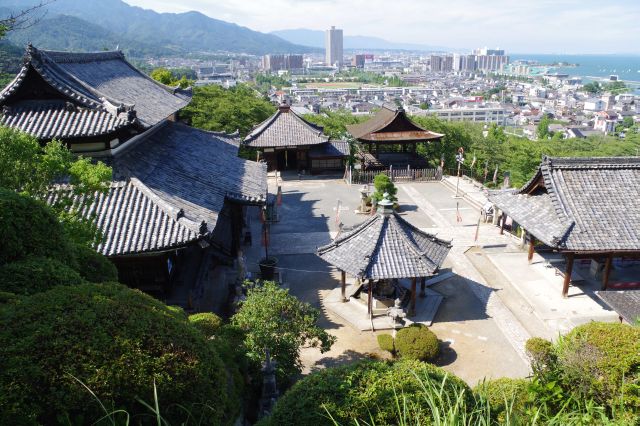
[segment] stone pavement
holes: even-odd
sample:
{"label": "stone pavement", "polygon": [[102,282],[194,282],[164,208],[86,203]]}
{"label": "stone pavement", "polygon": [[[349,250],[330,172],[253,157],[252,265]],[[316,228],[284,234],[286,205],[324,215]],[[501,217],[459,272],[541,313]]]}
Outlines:
{"label": "stone pavement", "polygon": [[[452,275],[429,288],[444,296],[431,328],[443,342],[443,351],[437,363],[472,384],[486,377],[522,377],[530,373],[523,345],[530,336],[550,338],[579,322],[591,319],[609,319],[607,311],[592,306],[593,301],[548,302],[552,296],[561,293],[542,263],[529,266],[518,240],[508,235],[501,235],[494,225],[479,223],[479,206],[484,204],[482,191],[461,179],[459,190],[463,198],[454,198],[451,185],[436,182],[399,184],[398,197],[403,217],[416,226],[441,238],[452,240],[453,247],[442,269]],[[278,257],[280,271],[292,294],[318,307],[322,311],[321,325],[339,339],[329,353],[322,354],[316,349],[304,349],[302,355],[305,374],[316,369],[348,362],[367,356],[389,357],[377,347],[376,332],[363,331],[344,319],[327,309],[339,287],[339,273],[315,255],[316,247],[327,243],[336,235],[338,220],[350,228],[367,218],[354,212],[359,200],[359,187],[346,185],[342,180],[280,180],[283,191],[283,203],[279,209],[281,221],[271,226],[270,253]],[[258,259],[264,255],[264,248],[260,246],[260,225],[252,214],[253,245],[246,250],[248,270],[256,272]],[[553,289],[549,294],[535,289],[543,281]],[[274,192],[275,186],[272,181],[269,188]]]}

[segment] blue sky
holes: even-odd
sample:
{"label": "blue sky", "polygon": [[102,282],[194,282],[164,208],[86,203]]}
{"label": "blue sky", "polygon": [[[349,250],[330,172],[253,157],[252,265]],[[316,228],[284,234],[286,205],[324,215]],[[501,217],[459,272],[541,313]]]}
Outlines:
{"label": "blue sky", "polygon": [[444,46],[463,49],[484,46],[504,48],[510,52],[521,53],[640,53],[640,0],[241,0],[124,0],[128,3],[162,12],[179,12],[197,10],[211,17],[235,23],[263,32],[295,28],[325,29],[332,25],[343,28],[346,35],[361,35],[376,36],[395,41]]}

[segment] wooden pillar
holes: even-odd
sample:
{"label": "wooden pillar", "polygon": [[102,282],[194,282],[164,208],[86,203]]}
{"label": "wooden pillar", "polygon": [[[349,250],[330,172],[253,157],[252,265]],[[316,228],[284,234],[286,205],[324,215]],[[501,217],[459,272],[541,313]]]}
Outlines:
{"label": "wooden pillar", "polygon": [[346,296],[346,273],[343,269],[341,272],[341,286],[342,302],[346,302],[347,301]]}
{"label": "wooden pillar", "polygon": [[500,223],[500,235],[502,235],[504,234],[504,230],[506,219],[506,215],[504,212],[501,214]]}
{"label": "wooden pillar", "polygon": [[372,309],[373,311],[372,303],[373,301],[372,296],[373,280],[371,279],[369,280],[368,293],[368,314],[371,315],[372,315]]}
{"label": "wooden pillar", "polygon": [[412,277],[411,291],[411,295],[409,311],[408,315],[412,317],[416,314],[415,308],[416,304],[416,289],[417,279],[415,276],[413,279]]}
{"label": "wooden pillar", "polygon": [[574,253],[568,253],[567,256],[566,267],[562,292],[562,296],[566,298],[568,296],[569,284],[570,284],[573,267],[574,259]]}
{"label": "wooden pillar", "polygon": [[607,290],[609,281],[612,263],[613,255],[613,253],[609,253],[609,254],[606,259],[605,267],[602,280],[602,290]]}
{"label": "wooden pillar", "polygon": [[531,264],[534,255],[535,243],[535,237],[534,239],[533,235],[529,234],[529,239],[528,258],[528,263]]}
{"label": "wooden pillar", "polygon": [[421,284],[420,282],[421,290],[420,297],[424,297],[426,296],[425,289],[425,285],[426,279],[425,277],[421,277]]}

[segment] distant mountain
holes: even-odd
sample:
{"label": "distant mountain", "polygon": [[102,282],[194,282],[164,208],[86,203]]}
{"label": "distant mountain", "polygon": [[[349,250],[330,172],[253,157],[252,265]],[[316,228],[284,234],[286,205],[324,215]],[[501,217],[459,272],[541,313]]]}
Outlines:
{"label": "distant mountain", "polygon": [[[196,53],[224,51],[254,54],[277,53],[302,53],[315,49],[294,44],[274,35],[261,33],[238,25],[207,17],[199,12],[173,13],[161,13],[128,5],[120,0],[58,0],[46,6],[46,14],[40,22],[31,28],[10,33],[8,38],[16,43],[23,44],[26,38],[39,45],[54,49],[94,50],[98,46],[114,48],[117,43],[125,50],[138,51],[157,54],[176,53]],[[34,0],[3,0],[3,10],[21,10],[38,1]]]}
{"label": "distant mountain", "polygon": [[[364,36],[354,36],[344,35],[344,49],[394,50],[400,50],[423,51],[431,52],[432,51],[450,51],[451,49],[440,46],[434,46],[412,43],[393,42],[376,37]],[[276,35],[292,43],[320,48],[324,48],[325,38],[325,31],[304,29],[289,29],[270,32],[271,34]]]}

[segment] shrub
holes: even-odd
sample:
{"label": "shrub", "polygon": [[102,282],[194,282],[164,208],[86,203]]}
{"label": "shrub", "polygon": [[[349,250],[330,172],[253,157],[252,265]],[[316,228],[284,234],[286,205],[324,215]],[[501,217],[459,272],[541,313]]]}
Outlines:
{"label": "shrub", "polygon": [[535,337],[528,340],[525,345],[525,350],[530,359],[533,372],[537,375],[543,375],[555,368],[556,357],[554,351],[553,343],[545,339],[537,337]]}
{"label": "shrub", "polygon": [[188,319],[190,323],[191,323],[207,337],[210,337],[214,335],[222,325],[222,319],[214,313],[206,313],[200,313],[189,315]]}
{"label": "shrub", "polygon": [[78,285],[85,282],[83,278],[76,271],[56,260],[42,257],[30,257],[0,266],[0,290],[13,293],[19,295],[29,295],[40,292],[46,291],[57,285]]}
{"label": "shrub", "polygon": [[69,251],[69,247],[64,230],[53,211],[41,202],[26,196],[4,189],[0,189],[0,242],[0,265],[22,259],[28,256],[34,256],[49,257],[63,260],[67,258]]}
{"label": "shrub", "polygon": [[155,382],[162,414],[168,421],[177,422],[186,417],[179,404],[205,423],[214,424],[228,424],[238,412],[233,381],[212,345],[184,319],[179,318],[162,303],[140,292],[118,284],[87,284],[75,286],[58,286],[46,292],[23,298],[15,303],[0,305],[0,424],[52,423],[90,424],[104,415],[94,398],[74,377],[81,381],[96,394],[108,410],[125,409],[132,417],[150,413],[140,402],[154,403],[153,387]]}
{"label": "shrub", "polygon": [[301,371],[300,349],[304,346],[318,347],[322,353],[329,350],[336,339],[316,324],[321,313],[309,304],[301,301],[273,282],[267,281],[258,286],[248,288],[246,298],[235,315],[231,319],[231,323],[244,331],[248,358],[256,370],[260,368],[265,358],[265,348],[270,350],[271,357],[276,361],[277,377],[281,384],[289,381]]}
{"label": "shrub", "polygon": [[325,369],[310,375],[301,380],[279,399],[271,415],[260,423],[262,426],[273,425],[285,425],[314,426],[333,423],[327,420],[328,415],[332,416],[335,424],[353,424],[357,421],[380,425],[388,425],[397,424],[397,398],[407,397],[407,403],[420,407],[422,416],[430,418],[429,408],[423,400],[431,396],[429,386],[423,386],[425,382],[434,383],[439,388],[442,384],[446,400],[454,400],[462,393],[463,402],[467,403],[471,401],[471,392],[467,385],[458,378],[433,365],[416,361],[370,361],[366,360],[343,366]]}
{"label": "shrub", "polygon": [[419,360],[424,361],[431,360],[438,356],[439,352],[439,343],[435,334],[422,324],[415,323],[410,326],[402,329],[397,332],[395,340],[395,349],[401,358]]}
{"label": "shrub", "polygon": [[118,282],[118,273],[115,265],[104,256],[92,248],[84,245],[74,245],[73,252],[75,258],[78,265],[77,269],[81,276],[90,282],[98,283],[107,282]]}
{"label": "shrub", "polygon": [[371,196],[371,198],[378,202],[382,200],[385,193],[388,193],[390,201],[397,201],[396,192],[397,194],[397,189],[394,184],[388,176],[384,173],[380,173],[374,177],[374,182],[375,192]]}
{"label": "shrub", "polygon": [[640,329],[626,324],[593,322],[576,327],[558,342],[556,350],[558,357],[557,373],[561,379],[564,387],[577,395],[582,399],[593,399],[597,402],[612,407],[619,405],[620,396],[624,395],[624,404],[633,410],[640,410]]}
{"label": "shrub", "polygon": [[486,381],[475,387],[474,391],[488,402],[491,414],[501,422],[501,424],[507,420],[507,411],[510,419],[513,416],[524,416],[527,402],[529,398],[529,380],[523,379],[501,378],[499,379]]}
{"label": "shrub", "polygon": [[393,337],[389,334],[379,334],[377,337],[378,344],[381,349],[385,351],[387,351],[393,354],[394,352],[394,341]]}

